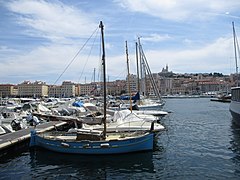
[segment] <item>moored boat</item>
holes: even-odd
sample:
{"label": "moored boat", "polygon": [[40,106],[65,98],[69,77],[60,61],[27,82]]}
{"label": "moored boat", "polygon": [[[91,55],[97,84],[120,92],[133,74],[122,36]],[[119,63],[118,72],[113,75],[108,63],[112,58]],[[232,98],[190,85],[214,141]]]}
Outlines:
{"label": "moored boat", "polygon": [[233,28],[233,34],[234,46],[234,50],[236,66],[237,83],[236,87],[231,88],[231,100],[229,109],[233,118],[234,123],[240,126],[240,87],[237,85],[239,84],[238,81],[239,76],[238,72],[237,57],[237,53],[239,50],[239,48],[237,52],[237,50],[238,44],[237,40],[234,26],[234,22],[232,22]]}
{"label": "moored boat", "polygon": [[131,132],[117,132],[119,131],[111,132],[107,132],[106,115],[107,108],[106,97],[106,85],[105,50],[104,46],[103,25],[101,20],[100,24],[102,39],[102,56],[103,78],[103,87],[104,101],[103,126],[103,131],[87,129],[80,129],[74,133],[53,131],[48,133],[39,133],[35,130],[32,131],[31,134],[30,146],[39,146],[53,151],[65,153],[78,154],[117,154],[135,152],[140,151],[153,150],[154,138],[156,134],[154,131],[154,125],[155,121],[151,122],[151,127],[147,130],[143,130]]}
{"label": "moored boat", "polygon": [[229,109],[233,118],[233,120],[236,124],[240,126],[240,87],[235,87],[231,89],[231,100]]}
{"label": "moored boat", "polygon": [[122,134],[117,132],[115,133],[110,133],[103,139],[103,134],[98,131],[83,131],[73,135],[62,135],[64,134],[59,135],[53,134],[55,135],[47,134],[36,134],[36,130],[31,133],[31,141],[30,146],[40,146],[46,149],[54,151],[63,153],[80,154],[117,154],[134,152],[139,151],[153,150],[154,135],[153,133],[147,132],[138,134],[126,133]]}

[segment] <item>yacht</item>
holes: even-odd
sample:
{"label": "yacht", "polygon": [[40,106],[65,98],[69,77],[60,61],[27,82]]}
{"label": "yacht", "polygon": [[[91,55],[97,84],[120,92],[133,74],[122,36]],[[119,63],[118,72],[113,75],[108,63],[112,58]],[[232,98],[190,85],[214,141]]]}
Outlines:
{"label": "yacht", "polygon": [[[238,71],[237,58],[237,52],[240,52],[239,51],[238,43],[237,41],[236,34],[234,26],[234,22],[232,22],[233,30],[234,46],[234,50],[236,66],[237,83],[236,87],[231,88],[231,100],[229,109],[233,118],[233,122],[238,125],[240,126],[240,94],[239,77]],[[238,51],[237,50],[238,47]]]}
{"label": "yacht", "polygon": [[240,126],[240,87],[235,87],[231,89],[231,100],[229,109],[233,118],[233,120],[236,124]]}

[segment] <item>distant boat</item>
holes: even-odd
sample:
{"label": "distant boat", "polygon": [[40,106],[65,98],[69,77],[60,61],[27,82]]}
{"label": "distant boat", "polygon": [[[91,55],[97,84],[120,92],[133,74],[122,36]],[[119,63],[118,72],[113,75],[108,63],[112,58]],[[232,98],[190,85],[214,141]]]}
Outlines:
{"label": "distant boat", "polygon": [[219,96],[215,98],[211,98],[210,101],[214,101],[226,103],[230,103],[231,101],[231,95],[219,95]]}
{"label": "distant boat", "polygon": [[235,58],[236,66],[237,82],[237,87],[235,87],[231,88],[231,100],[229,109],[233,118],[234,123],[240,126],[240,88],[238,84],[239,78],[237,60],[237,47],[239,53],[239,50],[237,38],[235,31],[234,24],[234,22],[232,22],[233,28],[234,47]]}
{"label": "distant boat", "polygon": [[34,129],[31,134],[30,146],[39,146],[53,151],[65,153],[80,154],[117,154],[135,152],[140,151],[153,150],[154,138],[157,135],[154,131],[154,120],[151,126],[148,130],[144,130],[131,132],[107,132],[106,117],[106,82],[105,59],[105,53],[104,42],[103,27],[102,20],[100,24],[102,39],[102,57],[103,77],[103,81],[104,87],[103,91],[104,95],[104,113],[103,122],[104,126],[103,131],[96,130],[82,129],[78,129],[77,133],[59,132],[50,132],[42,134],[38,133]]}

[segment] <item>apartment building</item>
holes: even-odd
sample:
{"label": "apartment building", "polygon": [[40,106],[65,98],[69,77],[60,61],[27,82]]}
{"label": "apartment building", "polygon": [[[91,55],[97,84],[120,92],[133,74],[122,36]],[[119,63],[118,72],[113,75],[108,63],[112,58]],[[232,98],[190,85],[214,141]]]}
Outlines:
{"label": "apartment building", "polygon": [[[181,74],[176,74],[168,71],[168,66],[165,67],[167,68],[163,68],[162,72],[152,74],[153,78],[156,83],[157,88],[161,95],[176,94],[198,94],[215,91],[230,92],[231,87],[236,86],[237,80],[240,85],[239,78],[236,74],[227,75],[223,75],[220,73],[209,73],[187,74],[189,73]],[[102,82],[91,83],[83,84],[76,84],[70,81],[65,81],[60,85],[49,85],[49,89],[45,82],[37,81],[33,83],[29,81],[25,81],[17,86],[9,84],[5,84],[0,85],[0,95],[5,96],[12,96],[17,94],[21,97],[40,97],[44,96],[55,97],[73,97],[83,95],[102,95],[103,93]],[[123,94],[128,93],[129,90],[128,81],[130,86],[130,91],[133,93],[138,90],[138,80],[136,75],[131,74],[124,80],[118,80],[110,82],[107,82],[107,94],[114,95],[119,95]],[[149,76],[149,75],[140,80],[141,90],[142,94],[150,95],[154,93]]]}
{"label": "apartment building", "polygon": [[0,84],[0,97],[4,97],[2,98],[9,97],[13,97],[17,96],[18,92],[18,89],[16,85],[10,84]]}
{"label": "apartment building", "polygon": [[61,89],[63,97],[75,97],[75,83],[74,83],[70,81],[64,81],[62,84]]}
{"label": "apartment building", "polygon": [[53,85],[49,85],[48,96],[51,97],[62,97],[62,95],[61,86]]}
{"label": "apartment building", "polygon": [[132,74],[131,74],[127,76],[126,81],[127,85],[125,91],[126,89],[126,93],[127,91],[128,93],[130,88],[130,92],[136,92],[138,88],[137,84],[138,84],[137,80],[137,76]]}
{"label": "apartment building", "polygon": [[120,95],[126,93],[127,91],[126,92],[127,87],[126,82],[125,80],[118,80],[111,82],[107,82],[107,93],[111,95]]}
{"label": "apartment building", "polygon": [[60,85],[49,85],[49,89],[48,94],[49,97],[62,97],[66,98],[71,97],[75,97],[76,95],[76,88],[74,83],[70,81],[63,81],[62,85],[58,86]]}
{"label": "apartment building", "polygon": [[23,97],[41,97],[48,96],[48,85],[44,82],[40,81],[36,81],[32,83],[33,82],[27,81],[25,81],[20,84],[18,84],[18,96]]}
{"label": "apartment building", "polygon": [[101,92],[101,88],[100,83],[96,84],[98,83],[86,83],[84,84],[80,84],[80,95],[99,95]]}

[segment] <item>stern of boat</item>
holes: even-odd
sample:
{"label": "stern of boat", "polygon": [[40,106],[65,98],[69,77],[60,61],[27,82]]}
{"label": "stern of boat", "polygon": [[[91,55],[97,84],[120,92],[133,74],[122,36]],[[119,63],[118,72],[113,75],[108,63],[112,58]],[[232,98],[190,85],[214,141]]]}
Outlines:
{"label": "stern of boat", "polygon": [[31,147],[36,146],[36,130],[31,130],[30,135],[30,142],[29,146]]}

